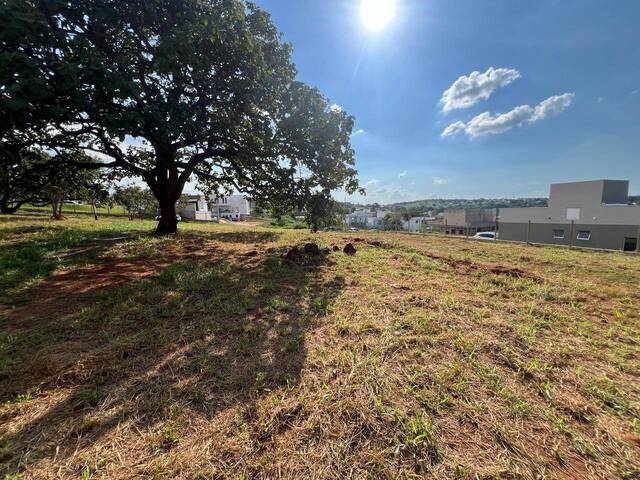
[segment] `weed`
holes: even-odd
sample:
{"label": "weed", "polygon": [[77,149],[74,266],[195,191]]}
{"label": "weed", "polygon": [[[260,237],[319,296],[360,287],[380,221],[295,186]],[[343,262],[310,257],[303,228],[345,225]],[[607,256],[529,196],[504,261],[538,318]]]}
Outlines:
{"label": "weed", "polygon": [[291,307],[289,303],[282,299],[277,297],[271,297],[266,301],[262,310],[266,313],[280,312],[284,312],[288,311]]}
{"label": "weed", "polygon": [[405,419],[400,419],[400,424],[404,431],[401,441],[396,447],[396,452],[404,451],[413,456],[426,454],[432,463],[439,461],[441,454],[434,431],[433,425],[430,420],[423,414],[416,414],[407,420]]}

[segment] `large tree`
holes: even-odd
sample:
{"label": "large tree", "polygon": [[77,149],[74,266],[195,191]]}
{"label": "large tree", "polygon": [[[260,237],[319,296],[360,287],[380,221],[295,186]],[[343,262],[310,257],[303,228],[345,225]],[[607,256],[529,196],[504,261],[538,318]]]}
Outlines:
{"label": "large tree", "polygon": [[116,187],[113,196],[114,202],[124,207],[128,213],[129,219],[133,219],[137,215],[141,217],[155,215],[158,208],[157,202],[154,196],[151,192],[136,185],[120,186]]}
{"label": "large tree", "polygon": [[[189,178],[199,181],[206,190],[238,190],[255,198],[300,204],[301,198],[339,188],[353,193],[358,187],[350,138],[354,119],[339,108],[329,108],[327,100],[318,91],[296,80],[296,70],[290,59],[291,49],[263,10],[243,0],[0,0],[0,108],[9,113],[0,126],[39,129],[46,123],[47,132],[41,143],[96,152],[103,160],[103,166],[143,178],[159,202],[161,216],[157,233],[176,232],[176,202]],[[78,168],[95,166],[79,163]]]}
{"label": "large tree", "polygon": [[95,207],[96,202],[106,197],[111,180],[102,174],[99,168],[85,169],[79,169],[75,166],[79,163],[92,164],[99,167],[99,162],[80,151],[47,152],[33,146],[21,147],[17,144],[0,142],[0,213],[9,214],[14,213],[24,204],[42,206],[48,204],[52,205],[52,217],[62,219],[62,208],[66,199],[73,198],[81,198],[91,203],[94,207],[94,214],[97,218]]}
{"label": "large tree", "polygon": [[45,190],[48,180],[47,173],[43,166],[47,160],[46,154],[36,150],[24,148],[20,148],[0,142],[0,213],[7,214],[15,213],[23,204],[41,205],[47,203],[48,199],[45,194]]}

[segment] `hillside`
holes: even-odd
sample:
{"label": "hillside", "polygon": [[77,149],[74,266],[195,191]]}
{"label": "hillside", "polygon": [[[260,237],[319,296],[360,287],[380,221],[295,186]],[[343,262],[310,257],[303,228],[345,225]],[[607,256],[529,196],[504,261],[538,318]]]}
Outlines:
{"label": "hillside", "polygon": [[[184,223],[177,238],[150,237],[153,224],[112,217],[95,222],[85,215],[58,222],[32,214],[0,217],[0,295],[3,327],[0,336],[0,477],[32,479],[196,479],[247,478],[624,479],[638,478],[640,470],[640,264],[638,256],[399,234],[345,234]],[[285,254],[311,240],[330,250],[317,256]],[[352,257],[340,251],[349,241],[358,249]]]}
{"label": "hillside", "polygon": [[353,208],[383,208],[386,210],[399,211],[404,209],[414,211],[432,211],[434,214],[442,212],[446,209],[465,208],[497,208],[520,207],[547,206],[548,198],[522,198],[514,199],[504,198],[502,199],[428,199],[388,204],[382,206],[378,204],[361,204],[347,203],[347,206]]}

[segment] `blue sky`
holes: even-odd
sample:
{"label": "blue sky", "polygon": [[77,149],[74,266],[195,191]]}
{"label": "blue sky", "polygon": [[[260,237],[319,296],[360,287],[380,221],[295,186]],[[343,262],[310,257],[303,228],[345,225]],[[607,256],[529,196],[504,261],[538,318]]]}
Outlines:
{"label": "blue sky", "polygon": [[[300,79],[320,89],[329,99],[356,117],[356,132],[352,138],[361,182],[368,191],[367,197],[350,200],[386,203],[426,198],[456,198],[546,196],[551,182],[605,178],[630,179],[632,194],[640,191],[640,0],[547,0],[526,1],[503,0],[396,0],[395,18],[381,31],[371,32],[362,25],[359,0],[257,0],[270,14],[287,41],[292,42]],[[452,135],[443,136],[446,127],[459,121]]]}

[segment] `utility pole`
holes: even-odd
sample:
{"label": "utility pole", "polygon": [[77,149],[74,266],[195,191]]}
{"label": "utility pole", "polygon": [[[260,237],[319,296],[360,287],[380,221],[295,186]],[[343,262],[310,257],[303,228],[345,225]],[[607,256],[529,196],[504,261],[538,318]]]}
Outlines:
{"label": "utility pole", "polygon": [[526,242],[527,245],[530,245],[530,238],[531,224],[531,220],[529,220],[527,225]]}

